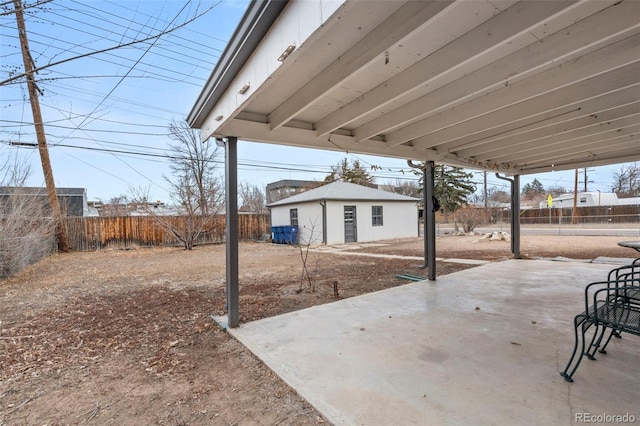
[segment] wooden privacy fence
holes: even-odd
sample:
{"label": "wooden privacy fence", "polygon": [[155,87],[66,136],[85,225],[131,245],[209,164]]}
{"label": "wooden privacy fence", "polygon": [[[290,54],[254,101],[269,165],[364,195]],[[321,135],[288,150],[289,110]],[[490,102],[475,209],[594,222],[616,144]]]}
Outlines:
{"label": "wooden privacy fence", "polygon": [[[174,246],[178,243],[173,235],[152,216],[122,216],[120,217],[70,217],[66,218],[69,246],[76,251],[92,251],[104,248],[126,248],[137,247]],[[261,239],[266,235],[270,235],[270,219],[268,214],[240,214],[238,218],[239,240],[256,240]],[[226,225],[225,216],[219,215],[213,219],[213,223],[196,239],[196,245],[219,243],[224,242]],[[161,219],[176,225],[185,220],[184,216],[166,216]]]}
{"label": "wooden privacy fence", "polygon": [[[576,224],[595,224],[640,223],[640,205],[622,205],[620,206],[606,206],[578,207],[575,212],[576,220]],[[521,210],[520,221],[523,224],[571,224],[573,219],[573,208],[544,208],[540,209],[531,209]],[[508,210],[504,210],[492,209],[493,222],[509,222],[509,214]]]}

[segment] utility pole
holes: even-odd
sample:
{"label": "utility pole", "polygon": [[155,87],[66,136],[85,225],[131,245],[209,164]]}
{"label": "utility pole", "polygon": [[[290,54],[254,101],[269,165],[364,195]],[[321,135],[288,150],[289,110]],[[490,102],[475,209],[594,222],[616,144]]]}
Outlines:
{"label": "utility pole", "polygon": [[59,251],[65,252],[69,251],[65,228],[62,218],[61,208],[58,199],[46,141],[46,137],[38,97],[38,90],[34,76],[34,64],[30,53],[25,23],[24,20],[23,8],[21,0],[13,0],[25,71],[28,89],[30,103],[32,111],[38,146],[40,156],[44,175],[50,209],[56,225],[56,237]]}
{"label": "utility pole", "polygon": [[588,183],[593,183],[593,181],[588,181],[588,179],[587,174],[588,170],[585,166],[583,173],[584,173],[584,192],[588,192]]}
{"label": "utility pole", "polygon": [[487,171],[484,171],[483,174],[484,180],[483,178],[484,188],[483,192],[484,203],[484,207],[485,211],[488,211],[488,198],[487,179]]}
{"label": "utility pole", "polygon": [[577,222],[577,203],[578,183],[578,179],[579,173],[578,169],[575,169],[574,190],[573,208],[572,219],[572,224],[576,224]]}

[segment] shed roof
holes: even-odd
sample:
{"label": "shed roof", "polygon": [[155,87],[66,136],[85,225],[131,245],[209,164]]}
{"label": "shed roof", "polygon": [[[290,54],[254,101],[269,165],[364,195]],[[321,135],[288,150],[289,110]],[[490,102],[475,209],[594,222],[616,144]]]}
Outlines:
{"label": "shed roof", "polygon": [[427,161],[519,175],[640,160],[640,0],[539,1],[493,0],[376,1],[265,0],[252,2],[187,119],[191,126],[201,129],[202,138],[234,136],[245,140]]}
{"label": "shed roof", "polygon": [[351,183],[338,181],[280,200],[268,205],[268,207],[327,200],[364,201],[392,201],[415,202],[420,201],[420,199],[407,196]]}

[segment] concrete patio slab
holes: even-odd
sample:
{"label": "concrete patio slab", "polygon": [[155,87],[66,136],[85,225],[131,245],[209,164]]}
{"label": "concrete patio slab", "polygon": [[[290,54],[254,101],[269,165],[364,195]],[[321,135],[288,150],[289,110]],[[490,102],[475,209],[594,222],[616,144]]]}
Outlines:
{"label": "concrete patio slab", "polygon": [[569,358],[573,345],[572,318],[583,309],[583,287],[589,282],[603,279],[612,265],[530,260],[510,260],[477,267],[440,277],[434,282],[423,281],[249,323],[229,331],[261,359],[330,421],[338,425],[565,425],[597,420],[619,420],[623,418],[594,416],[622,416],[640,423],[640,339],[630,335],[609,344],[608,355],[600,355],[596,362],[584,359],[571,385],[558,374]]}

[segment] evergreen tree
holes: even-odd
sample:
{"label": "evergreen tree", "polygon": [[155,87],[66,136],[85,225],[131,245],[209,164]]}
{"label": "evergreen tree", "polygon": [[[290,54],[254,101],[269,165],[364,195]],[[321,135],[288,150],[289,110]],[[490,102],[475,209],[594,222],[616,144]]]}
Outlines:
{"label": "evergreen tree", "polygon": [[454,212],[468,202],[468,197],[472,195],[476,190],[476,186],[472,180],[473,173],[467,172],[462,168],[448,166],[441,164],[437,164],[434,169],[434,193],[445,213]]}
{"label": "evergreen tree", "polygon": [[374,186],[375,178],[369,174],[365,168],[360,163],[357,159],[350,165],[347,159],[345,158],[336,165],[331,167],[332,170],[330,174],[325,177],[324,184],[340,181],[352,183],[365,186]]}
{"label": "evergreen tree", "polygon": [[546,188],[546,193],[550,194],[554,197],[556,197],[560,195],[569,193],[569,191],[565,188],[561,186],[555,185],[554,187],[553,185]]}
{"label": "evergreen tree", "polygon": [[525,184],[522,188],[522,195],[527,195],[544,194],[545,190],[541,182],[539,182],[535,177],[532,182]]}
{"label": "evergreen tree", "polygon": [[[472,179],[474,173],[468,172],[461,168],[448,166],[441,164],[436,164],[434,168],[434,193],[435,197],[438,201],[440,208],[446,216],[450,213],[454,212],[459,208],[467,203],[469,198],[476,190],[476,186]],[[424,187],[423,174],[421,173],[419,184],[422,192]],[[420,164],[424,169],[424,163]],[[414,173],[417,173],[414,168]]]}

